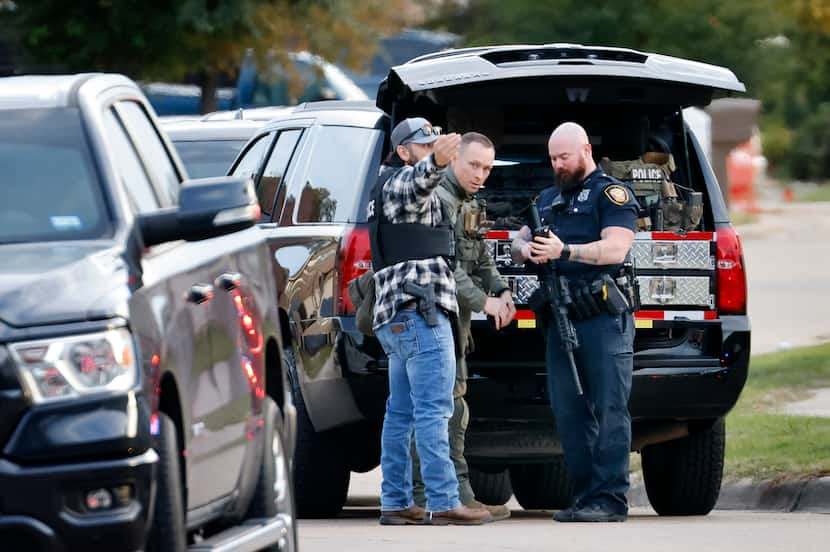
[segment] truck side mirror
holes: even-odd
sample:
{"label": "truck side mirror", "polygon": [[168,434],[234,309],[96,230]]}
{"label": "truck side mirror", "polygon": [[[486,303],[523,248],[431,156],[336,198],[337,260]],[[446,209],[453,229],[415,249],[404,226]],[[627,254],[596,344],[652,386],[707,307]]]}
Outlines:
{"label": "truck side mirror", "polygon": [[176,240],[198,241],[231,233],[251,227],[258,222],[260,211],[250,178],[228,177],[219,177],[185,181],[180,189],[178,206],[139,215],[138,224],[145,247]]}

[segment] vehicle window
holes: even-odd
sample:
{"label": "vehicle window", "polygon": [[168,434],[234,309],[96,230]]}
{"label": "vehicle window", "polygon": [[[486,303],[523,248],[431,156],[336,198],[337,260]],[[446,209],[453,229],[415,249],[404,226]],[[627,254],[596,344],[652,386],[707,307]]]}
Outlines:
{"label": "vehicle window", "polygon": [[278,137],[269,159],[264,168],[257,190],[257,196],[263,215],[272,215],[277,191],[282,183],[283,177],[303,130],[295,129],[282,131]]}
{"label": "vehicle window", "polygon": [[484,187],[478,194],[480,198],[486,200],[487,206],[488,218],[495,220],[495,229],[518,229],[526,223],[527,207],[534,198],[544,189],[552,185],[552,172],[550,164],[546,162],[497,161]]}
{"label": "vehicle window", "polygon": [[107,213],[103,190],[83,126],[79,110],[75,108],[52,108],[48,109],[5,109],[0,117],[0,188],[2,195],[0,202],[0,243],[71,240],[99,238],[111,233],[111,225]]}
{"label": "vehicle window", "polygon": [[155,192],[137,153],[128,137],[124,128],[111,107],[104,115],[105,131],[115,157],[116,169],[129,198],[135,212],[139,213],[152,211],[158,209],[160,205]]}
{"label": "vehicle window", "polygon": [[254,143],[250,145],[243,155],[241,159],[233,170],[231,176],[250,177],[256,184],[257,180],[257,176],[274,133],[272,132],[256,138]]}
{"label": "vehicle window", "polygon": [[316,140],[307,172],[294,187],[286,202],[297,203],[293,221],[300,223],[335,222],[356,222],[363,216],[359,207],[366,188],[375,182],[377,169],[371,176],[371,167],[376,167],[380,156],[383,137],[381,131],[375,129],[334,126],[323,126]]}
{"label": "vehicle window", "polygon": [[256,78],[253,95],[253,105],[259,107],[278,105],[294,105],[307,101],[316,101],[330,98],[323,97],[319,71],[311,64],[295,59],[288,70],[277,64],[273,64]]}
{"label": "vehicle window", "polygon": [[287,69],[278,64],[274,64],[257,76],[253,88],[252,102],[254,106],[293,105],[300,103],[334,99],[351,100],[367,100],[368,96],[342,71],[334,65],[321,60],[305,59],[301,57],[292,59]]}
{"label": "vehicle window", "polygon": [[226,175],[229,168],[246,141],[242,140],[226,140],[212,141],[207,140],[203,141],[179,141],[174,143],[188,173],[189,178],[195,179],[202,178],[222,176]]}
{"label": "vehicle window", "polygon": [[276,105],[288,105],[288,99],[287,82],[285,79],[272,77],[265,79],[257,77],[255,81],[252,99],[252,105],[256,107],[260,107]]}
{"label": "vehicle window", "polygon": [[135,144],[142,156],[148,164],[147,170],[154,174],[161,193],[160,201],[163,206],[177,205],[180,183],[180,178],[171,158],[151,120],[140,104],[132,101],[122,101],[117,103],[117,110],[123,115],[126,125],[130,132],[135,134]]}

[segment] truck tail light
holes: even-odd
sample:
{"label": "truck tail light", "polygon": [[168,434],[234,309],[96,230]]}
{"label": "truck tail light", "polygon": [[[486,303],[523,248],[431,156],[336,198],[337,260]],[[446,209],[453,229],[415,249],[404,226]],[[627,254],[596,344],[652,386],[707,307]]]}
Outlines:
{"label": "truck tail light", "polygon": [[717,282],[718,286],[717,307],[719,312],[723,314],[745,314],[747,307],[747,295],[746,276],[742,248],[739,236],[732,226],[725,226],[717,230]]}
{"label": "truck tail light", "polygon": [[342,246],[339,256],[340,260],[339,271],[340,277],[339,294],[337,306],[337,313],[341,315],[354,314],[355,308],[348,295],[348,282],[363,274],[372,268],[369,232],[367,227],[354,227],[343,237]]}

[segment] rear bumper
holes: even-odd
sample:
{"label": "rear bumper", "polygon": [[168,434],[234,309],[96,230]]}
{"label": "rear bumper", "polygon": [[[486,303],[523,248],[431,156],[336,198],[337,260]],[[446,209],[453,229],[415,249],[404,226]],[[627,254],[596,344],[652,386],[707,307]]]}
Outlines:
{"label": "rear bumper", "polygon": [[[0,539],[4,549],[37,552],[57,552],[83,550],[87,552],[120,550],[131,551],[143,549],[149,521],[154,487],[154,469],[159,456],[151,449],[138,456],[114,460],[42,466],[23,466],[5,459],[0,459]],[[127,484],[131,490],[130,498],[121,505],[99,513],[91,512],[86,508],[84,498],[87,492],[101,488],[110,489]]]}
{"label": "rear bumper", "polygon": [[[717,347],[722,356],[714,357],[690,354],[689,344],[685,342],[670,350],[648,350],[635,354],[633,380],[629,408],[632,418],[632,436],[635,447],[680,437],[684,430],[706,425],[709,421],[726,415],[736,404],[748,376],[750,333],[747,317],[731,317],[721,320]],[[470,406],[471,417],[464,454],[474,463],[517,463],[539,461],[562,453],[548,398],[544,361],[520,362],[518,366],[491,357],[480,364],[471,361],[468,366],[474,375],[480,366],[489,377],[474,376],[469,379],[466,399]]]}
{"label": "rear bumper", "polygon": [[[540,332],[513,329],[497,332],[480,324],[474,324],[477,340],[477,351],[467,359],[470,373],[466,398],[471,414],[465,453],[473,462],[513,462],[536,461],[562,453],[548,399],[544,360],[544,344]],[[732,316],[701,325],[692,322],[676,324],[682,326],[706,328],[696,345],[693,339],[678,341],[672,348],[643,350],[635,354],[633,383],[629,407],[632,417],[635,443],[654,436],[656,427],[670,426],[675,422],[704,422],[726,415],[737,402],[747,377],[749,364],[750,325],[746,316]],[[367,419],[382,420],[386,395],[386,359],[377,356],[376,341],[344,325],[341,355],[356,403]],[[670,430],[664,433],[668,437],[675,434]]]}

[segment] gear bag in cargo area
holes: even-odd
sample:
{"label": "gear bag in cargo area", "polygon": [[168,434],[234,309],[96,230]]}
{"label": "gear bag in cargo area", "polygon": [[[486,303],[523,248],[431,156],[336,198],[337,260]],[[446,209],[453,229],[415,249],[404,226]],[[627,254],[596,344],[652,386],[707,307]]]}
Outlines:
{"label": "gear bag in cargo area", "polygon": [[632,160],[614,161],[604,157],[600,162],[602,169],[609,175],[630,184],[641,207],[637,222],[637,231],[660,231],[687,232],[697,229],[703,213],[702,194],[680,186],[672,181],[671,176],[676,167],[672,153],[656,152],[644,152],[640,158]]}

